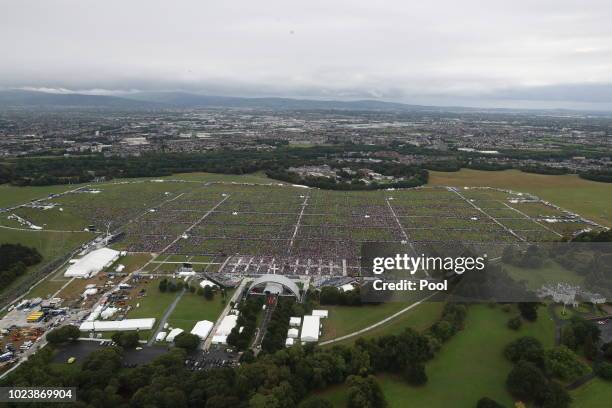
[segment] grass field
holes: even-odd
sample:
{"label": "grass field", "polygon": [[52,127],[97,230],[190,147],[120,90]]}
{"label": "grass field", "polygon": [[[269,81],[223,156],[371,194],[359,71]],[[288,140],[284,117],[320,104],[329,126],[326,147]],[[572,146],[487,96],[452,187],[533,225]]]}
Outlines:
{"label": "grass field", "polygon": [[[213,300],[207,300],[202,296],[187,292],[181,299],[168,320],[169,326],[175,328],[177,327],[189,332],[194,326],[197,321],[203,320],[216,321],[225,306],[222,301],[221,295],[217,293]],[[231,298],[231,291],[227,291],[227,299]]]}
{"label": "grass field", "polygon": [[[155,318],[156,320],[154,328],[158,325],[166,310],[178,295],[180,292],[160,292],[158,288],[159,280],[151,280],[144,287],[146,290],[146,295],[143,297],[139,297],[132,300],[128,303],[132,306],[132,310],[128,313],[127,318]],[[135,307],[138,303],[139,307]]]}
{"label": "grass field", "polygon": [[[505,389],[505,380],[512,366],[503,356],[503,349],[509,342],[518,337],[528,335],[536,337],[548,348],[554,344],[554,325],[543,307],[539,312],[539,319],[534,323],[526,323],[518,332],[512,331],[506,327],[506,322],[510,314],[502,311],[499,307],[493,308],[482,305],[475,305],[470,307],[465,329],[444,345],[434,360],[427,364],[428,383],[422,387],[408,386],[400,379],[390,375],[379,375],[379,381],[391,408],[402,408],[408,406],[418,408],[473,408],[478,400],[484,396],[492,398],[508,407],[514,406],[512,399]],[[346,407],[347,387],[339,386],[324,391],[318,394],[334,402],[336,407]]]}
{"label": "grass field", "polygon": [[575,175],[568,175],[556,176],[525,173],[517,170],[495,171],[484,171],[463,169],[458,172],[430,172],[429,185],[469,186],[486,186],[509,189],[531,193],[571,211],[576,212],[599,223],[612,227],[612,184],[596,182],[582,179]]}
{"label": "grass field", "polygon": [[612,382],[599,379],[595,379],[571,392],[571,395],[574,400],[573,406],[579,408],[608,408],[612,403]]}
{"label": "grass field", "polygon": [[[406,307],[406,303],[393,302],[377,305],[368,305],[360,307],[337,306],[329,307],[321,307],[329,310],[329,318],[324,320],[322,341],[328,340],[354,332],[369,326],[393,314]],[[359,338],[367,338],[399,333],[405,328],[410,327],[420,331],[426,329],[438,319],[444,303],[436,302],[426,302],[406,312],[387,323],[361,335],[331,345],[352,343]]]}
{"label": "grass field", "polygon": [[[67,253],[71,250],[88,241],[94,236],[90,233],[63,233],[40,231],[36,232],[32,231],[27,231],[0,229],[0,243],[20,244],[37,249],[43,257],[42,262],[29,268],[27,273],[37,270],[55,258]],[[10,285],[4,288],[0,288],[0,292],[15,286],[24,280],[28,273],[18,278]],[[58,289],[64,283],[58,285],[50,285]]]}
{"label": "grass field", "polygon": [[547,284],[558,282],[568,283],[574,285],[580,285],[584,282],[584,277],[575,272],[569,270],[565,268],[553,261],[547,260],[545,264],[540,268],[536,269],[531,269],[523,267],[517,267],[512,265],[504,264],[504,269],[510,277],[517,281],[525,281],[529,290],[536,290]]}
{"label": "grass field", "polygon": [[78,187],[80,185],[61,185],[32,187],[19,187],[11,186],[7,184],[0,185],[0,208],[10,207],[28,202],[35,199],[44,198],[51,194],[64,192]]}

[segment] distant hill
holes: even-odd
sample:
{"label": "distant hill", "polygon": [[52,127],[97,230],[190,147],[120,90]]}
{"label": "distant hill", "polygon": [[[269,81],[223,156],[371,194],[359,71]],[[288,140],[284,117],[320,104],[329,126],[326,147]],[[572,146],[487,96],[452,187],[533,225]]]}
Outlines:
{"label": "distant hill", "polygon": [[112,96],[75,94],[63,94],[18,90],[7,90],[5,91],[0,91],[0,107],[77,107],[125,109],[152,109],[160,107],[158,103],[135,100]]}
{"label": "distant hill", "polygon": [[71,94],[62,94],[20,90],[0,91],[0,107],[83,107],[127,109],[197,108],[241,108],[286,110],[370,110],[375,111],[442,110],[442,108],[418,106],[371,100],[345,101],[296,99],[275,97],[257,98],[214,96],[180,92],[143,92],[119,96],[89,95],[75,93]]}
{"label": "distant hill", "polygon": [[[88,95],[75,93],[64,94],[19,90],[0,90],[0,108],[16,107],[35,108],[81,108],[152,110],[190,108],[228,108],[284,110],[329,110],[405,112],[464,113],[531,114],[581,114],[585,111],[561,109],[515,109],[493,108],[475,108],[452,106],[425,106],[373,100],[361,100],[349,101],[301,99],[274,97],[241,97],[215,96],[183,92],[138,92],[120,96]],[[597,115],[609,116],[609,112],[590,112]]]}
{"label": "distant hill", "polygon": [[141,92],[126,96],[126,98],[142,101],[154,102],[177,107],[219,107],[252,108],[284,109],[297,110],[303,109],[308,110],[315,110],[319,109],[326,110],[335,109],[348,110],[436,110],[441,108],[410,105],[405,104],[372,100],[343,101],[333,100],[322,100],[300,99],[273,97],[255,97],[251,98],[243,97],[213,96],[182,92]]}

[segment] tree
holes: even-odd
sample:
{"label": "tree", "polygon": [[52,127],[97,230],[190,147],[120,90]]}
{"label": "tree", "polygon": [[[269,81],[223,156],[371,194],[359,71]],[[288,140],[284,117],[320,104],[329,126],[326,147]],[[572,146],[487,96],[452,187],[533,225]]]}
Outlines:
{"label": "tree", "polygon": [[538,367],[532,363],[521,359],[513,368],[507,377],[506,384],[509,392],[516,397],[523,400],[529,401],[533,400],[539,396],[543,395],[547,388],[547,380]]}
{"label": "tree", "polygon": [[477,403],[476,408],[504,408],[504,406],[491,399],[487,397],[482,397]]}
{"label": "tree", "polygon": [[159,286],[158,286],[160,291],[162,292],[166,292],[168,288],[168,280],[165,278],[159,282]]}
{"label": "tree", "polygon": [[536,321],[538,314],[538,303],[530,302],[522,302],[518,304],[518,308],[522,317],[529,321]]}
{"label": "tree", "polygon": [[572,401],[571,397],[564,387],[556,382],[550,381],[547,388],[541,398],[541,404],[542,408],[565,408],[569,407]]}
{"label": "tree", "polygon": [[214,296],[214,293],[211,287],[212,286],[206,285],[203,290],[203,294],[204,298],[208,300],[212,300]]}
{"label": "tree", "polygon": [[520,329],[522,325],[522,320],[520,316],[516,316],[511,318],[507,321],[507,327],[515,331]]}
{"label": "tree", "polygon": [[200,343],[200,338],[196,335],[187,332],[183,332],[175,337],[174,342],[175,346],[186,350],[191,351],[196,349]]}
{"label": "tree", "polygon": [[545,352],[545,368],[547,373],[551,376],[556,377],[564,381],[573,381],[585,374],[589,371],[588,367],[578,359],[577,355],[571,350],[565,346],[561,345]]}
{"label": "tree", "polygon": [[132,349],[138,346],[139,342],[139,336],[138,332],[117,332],[113,334],[112,339],[115,343],[125,349]]}
{"label": "tree", "polygon": [[298,408],[333,408],[333,406],[328,400],[321,397],[315,396],[316,397],[311,397],[301,402],[298,406]]}
{"label": "tree", "polygon": [[612,363],[606,362],[605,361],[600,363],[595,367],[595,373],[600,377],[605,380],[612,380]]}
{"label": "tree", "polygon": [[421,363],[417,363],[415,364],[410,364],[405,368],[404,373],[404,377],[409,384],[414,385],[422,385],[426,383],[428,379],[425,370],[425,366]]}
{"label": "tree", "polygon": [[516,363],[522,360],[530,362],[542,368],[544,364],[544,349],[540,341],[533,337],[528,336],[524,336],[513,341],[506,346],[504,353],[507,359],[514,363]]}
{"label": "tree", "polygon": [[74,341],[80,337],[80,333],[79,328],[73,325],[67,325],[55,329],[46,334],[46,338],[49,343],[55,345],[67,342],[68,341]]}
{"label": "tree", "polygon": [[348,393],[348,399],[347,408],[383,408],[387,406],[387,404],[381,389],[374,376],[367,376],[369,377],[352,376],[348,377],[347,382],[349,386]]}
{"label": "tree", "polygon": [[594,360],[598,354],[598,350],[596,345],[593,339],[593,335],[592,332],[588,332],[586,336],[583,346],[584,356],[590,360]]}
{"label": "tree", "polygon": [[339,304],[340,296],[340,292],[338,288],[330,286],[325,286],[320,290],[319,300],[321,305],[335,305]]}

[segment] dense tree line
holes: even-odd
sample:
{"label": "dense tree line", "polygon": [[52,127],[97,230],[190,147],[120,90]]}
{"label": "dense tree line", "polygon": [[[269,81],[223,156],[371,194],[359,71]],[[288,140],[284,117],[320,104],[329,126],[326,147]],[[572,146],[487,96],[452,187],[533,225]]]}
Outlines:
{"label": "dense tree line", "polygon": [[241,302],[237,307],[240,313],[238,317],[236,326],[232,330],[227,339],[227,344],[237,348],[239,350],[245,350],[249,347],[255,333],[257,326],[257,317],[263,306],[263,297],[252,297]]}
{"label": "dense tree line", "polygon": [[345,291],[333,286],[323,286],[319,294],[319,301],[321,305],[336,305],[359,306],[361,305],[361,296],[359,287],[354,288],[353,290]]}
{"label": "dense tree line", "polygon": [[528,336],[519,338],[507,345],[504,353],[507,359],[515,364],[507,378],[506,385],[511,394],[525,402],[532,402],[537,406],[548,408],[563,408],[568,407],[572,399],[565,389],[558,381],[572,381],[587,373],[589,368],[580,361],[574,352],[564,346],[559,346],[546,350],[537,339]]}
{"label": "dense tree line", "polygon": [[80,331],[78,327],[73,325],[66,325],[52,330],[47,333],[46,338],[49,343],[55,345],[61,344],[69,341],[73,341],[77,340],[80,336]]}
{"label": "dense tree line", "polygon": [[[291,316],[294,316],[294,311],[295,301],[292,299],[282,298],[278,298],[277,303],[266,329],[266,331],[261,345],[262,351],[270,353],[281,349],[285,347],[285,341],[289,327],[289,321]],[[304,313],[299,314],[300,318]]]}
{"label": "dense tree line", "polygon": [[585,179],[599,182],[612,183],[612,170],[604,171],[600,171],[590,170],[592,171],[583,172],[579,174],[581,178]]}
{"label": "dense tree line", "polygon": [[156,177],[167,176],[178,173],[205,172],[232,174],[244,174],[276,168],[283,168],[311,163],[327,162],[332,158],[343,157],[349,153],[374,151],[382,149],[381,147],[358,145],[341,145],[337,146],[317,146],[305,148],[280,147],[272,151],[232,150],[221,150],[210,152],[184,153],[148,153],[137,156],[123,157],[113,156],[107,157],[100,154],[70,157],[37,157],[13,159],[0,166],[9,169],[2,173],[5,180],[17,186],[63,184],[89,182],[96,177],[115,178]]}
{"label": "dense tree line", "polygon": [[[189,408],[193,407],[216,408],[242,407],[247,408],[294,408],[313,391],[337,384],[348,384],[349,406],[355,408],[386,407],[383,395],[373,375],[379,372],[391,372],[401,374],[410,384],[422,384],[427,381],[424,364],[434,356],[440,346],[437,330],[422,334],[408,328],[399,334],[370,339],[360,339],[352,346],[335,346],[331,348],[320,348],[314,345],[291,347],[268,353],[261,353],[258,357],[235,368],[223,368],[206,371],[190,371],[184,366],[185,351],[177,347],[148,364],[133,368],[122,368],[122,347],[107,347],[94,352],[84,359],[81,366],[73,366],[71,371],[52,363],[53,351],[49,346],[40,351],[0,382],[0,386],[35,386],[78,387],[78,401],[70,406],[81,407],[115,408],[130,407]],[[466,313],[465,305],[449,304],[444,309],[441,321],[452,325],[454,330],[461,329]],[[319,398],[304,400],[300,407],[329,407],[328,402]],[[250,314],[262,305],[244,301],[241,315]],[[34,406],[26,403],[19,406]],[[300,313],[293,309],[290,313]]]}
{"label": "dense tree line", "polygon": [[0,287],[6,287],[10,284],[17,278],[23,275],[27,271],[27,267],[37,264],[42,261],[42,256],[37,249],[24,246],[20,244],[2,244],[0,247]]}

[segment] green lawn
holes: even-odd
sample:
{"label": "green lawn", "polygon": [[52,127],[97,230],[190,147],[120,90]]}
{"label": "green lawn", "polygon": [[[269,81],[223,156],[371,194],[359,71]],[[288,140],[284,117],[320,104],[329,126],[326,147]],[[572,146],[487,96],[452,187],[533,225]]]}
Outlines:
{"label": "green lawn", "polygon": [[359,306],[330,306],[324,305],[318,307],[329,311],[329,317],[323,320],[323,330],[322,341],[335,338],[360,330],[389,316],[408,306],[408,303],[398,302],[389,302],[381,304],[374,304]]}
{"label": "green lawn", "polygon": [[[37,249],[43,257],[42,262],[29,268],[27,273],[37,270],[54,259],[76,248],[81,244],[90,241],[94,234],[89,233],[60,233],[40,231],[36,232],[30,231],[9,230],[0,228],[0,243],[20,244]],[[9,287],[17,285],[25,279],[28,273],[20,277],[13,282]],[[52,282],[51,287],[58,289],[64,283]],[[7,288],[0,288],[1,291]]]}
{"label": "green lawn", "polygon": [[518,281],[526,281],[528,289],[533,290],[540,289],[543,285],[548,284],[561,282],[576,285],[583,285],[584,277],[575,272],[569,270],[565,268],[553,261],[549,260],[540,268],[536,269],[532,269],[505,264],[503,266],[509,276]]}
{"label": "green lawn", "polygon": [[[391,408],[402,408],[408,406],[418,408],[473,408],[478,400],[484,396],[492,398],[508,407],[513,406],[513,400],[505,389],[505,380],[512,366],[503,356],[503,349],[512,340],[521,336],[530,335],[540,339],[547,348],[554,345],[554,325],[548,316],[544,308],[540,308],[538,320],[534,323],[526,323],[518,332],[512,331],[506,327],[506,321],[511,314],[503,312],[500,307],[492,308],[482,305],[475,305],[470,307],[465,329],[444,345],[435,359],[427,364],[428,383],[422,387],[407,386],[401,379],[386,374],[378,376],[383,391]],[[337,407],[344,407],[346,403],[346,387],[341,386],[328,389],[318,394],[333,401]]]}
{"label": "green lawn", "polygon": [[27,187],[19,187],[11,186],[7,184],[0,185],[0,207],[8,207],[26,203],[35,199],[44,198],[53,193],[59,193],[71,190],[78,187],[78,185],[63,185]]}
{"label": "green lawn", "polygon": [[511,189],[517,191],[532,193],[546,200],[608,226],[612,226],[612,188],[612,184],[596,182],[579,178],[577,175],[564,175],[558,176],[524,173],[518,170],[494,171],[484,171],[463,169],[457,172],[430,172],[429,184],[434,185],[465,186],[486,186]]}
{"label": "green lawn", "polygon": [[[181,299],[168,320],[169,326],[176,327],[189,331],[193,328],[196,322],[202,320],[216,321],[225,306],[222,302],[222,297],[218,292],[212,300],[207,300],[202,296],[187,292]],[[231,298],[231,291],[227,291],[227,299]]]}
{"label": "green lawn", "polygon": [[[133,306],[126,318],[155,318],[156,320],[154,329],[158,325],[166,310],[178,295],[181,292],[160,292],[158,288],[159,280],[151,280],[146,286],[146,296],[133,299],[128,303]],[[135,306],[139,303],[139,307]]]}
{"label": "green lawn", "polygon": [[[387,323],[377,327],[361,335],[337,343],[333,343],[329,346],[341,344],[351,344],[359,338],[367,338],[378,337],[391,334],[397,334],[409,327],[419,331],[425,330],[431,326],[440,316],[444,305],[442,302],[425,302],[404,313]],[[358,308],[353,308],[353,311],[343,310],[341,316],[348,320],[356,319],[360,313]],[[406,306],[406,304],[398,303],[401,307],[396,311],[395,308],[387,309],[388,314],[380,317],[380,320]],[[324,320],[324,329],[329,324]],[[330,310],[330,319],[334,316]],[[360,329],[368,325],[357,328]],[[327,331],[323,334],[327,335]]]}
{"label": "green lawn", "polygon": [[581,408],[605,408],[610,407],[612,399],[612,382],[599,379],[595,379],[571,392],[571,394],[574,400],[573,406]]}

